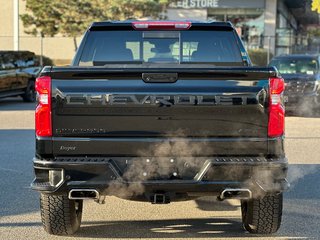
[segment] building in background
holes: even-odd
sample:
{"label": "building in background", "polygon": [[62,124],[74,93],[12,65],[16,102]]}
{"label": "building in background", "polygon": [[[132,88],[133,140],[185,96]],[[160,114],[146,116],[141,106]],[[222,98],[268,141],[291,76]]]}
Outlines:
{"label": "building in background", "polygon": [[[270,49],[271,53],[277,55],[284,53],[288,53],[302,51],[308,51],[306,48],[309,43],[306,37],[305,31],[308,25],[313,24],[319,24],[319,15],[311,10],[310,1],[304,0],[212,0],[178,0],[175,4],[171,4],[167,12],[168,19],[194,19],[201,20],[228,21],[232,22],[236,28],[246,46],[251,49],[258,48]],[[302,49],[296,48],[298,44]]]}
{"label": "building in background", "polygon": [[[319,51],[320,42],[315,39],[307,38],[305,31],[308,25],[319,24],[319,15],[311,11],[310,0],[178,0],[175,4],[171,4],[166,13],[167,18],[173,20],[183,19],[204,20],[229,21],[233,23],[246,46],[250,49],[265,49],[272,54],[278,55],[283,53],[310,52]],[[19,49],[32,51],[38,54],[42,54],[53,59],[59,63],[69,63],[74,54],[74,46],[73,39],[59,35],[54,37],[41,39],[40,36],[36,37],[26,34],[23,27],[21,20],[19,20]],[[19,14],[25,13],[25,1],[20,0],[10,0],[6,1],[2,0],[0,6],[0,50],[13,50],[15,41],[14,34],[14,2],[19,1]],[[79,36],[78,43],[82,37]]]}

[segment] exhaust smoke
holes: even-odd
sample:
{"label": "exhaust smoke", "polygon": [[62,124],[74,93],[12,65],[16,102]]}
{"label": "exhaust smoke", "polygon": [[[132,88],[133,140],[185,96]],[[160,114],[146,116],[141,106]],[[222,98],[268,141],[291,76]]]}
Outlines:
{"label": "exhaust smoke", "polygon": [[124,186],[115,182],[108,187],[115,194],[127,198],[143,194],[145,191],[144,186],[139,182],[156,179],[172,180],[180,178],[181,170],[185,173],[189,171],[193,178],[196,173],[195,169],[199,169],[199,160],[195,157],[199,156],[206,151],[207,143],[205,142],[190,142],[187,138],[188,136],[180,129],[176,131],[168,133],[163,137],[165,139],[170,137],[170,141],[165,140],[145,150],[138,149],[136,154],[137,158],[133,160],[126,170],[123,176],[124,179],[130,181],[126,184]]}

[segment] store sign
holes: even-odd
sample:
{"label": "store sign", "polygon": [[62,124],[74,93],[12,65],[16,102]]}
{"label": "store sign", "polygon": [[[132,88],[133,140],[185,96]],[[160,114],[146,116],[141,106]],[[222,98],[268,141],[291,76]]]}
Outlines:
{"label": "store sign", "polygon": [[265,1],[263,0],[240,0],[242,1],[236,0],[180,0],[176,2],[171,4],[170,5],[171,8],[264,8],[265,6]]}
{"label": "store sign", "polygon": [[176,2],[176,7],[181,8],[218,8],[219,6],[219,0],[181,0]]}

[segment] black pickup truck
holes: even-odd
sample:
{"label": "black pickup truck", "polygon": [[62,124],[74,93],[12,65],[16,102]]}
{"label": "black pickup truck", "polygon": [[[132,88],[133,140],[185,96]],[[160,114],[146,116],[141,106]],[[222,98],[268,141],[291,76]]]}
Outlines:
{"label": "black pickup truck", "polygon": [[25,102],[33,102],[36,100],[35,85],[35,80],[41,69],[39,62],[33,52],[25,51],[0,51],[0,98],[17,96],[21,96]]}
{"label": "black pickup truck", "polygon": [[38,104],[36,110],[36,155],[33,162],[35,174],[32,188],[40,192],[40,202],[42,221],[45,229],[49,234],[63,235],[74,234],[80,226],[84,199],[92,199],[103,204],[107,194],[131,200],[148,201],[154,204],[162,204],[205,196],[215,196],[220,200],[236,198],[241,200],[242,219],[244,228],[251,233],[269,234],[277,231],[280,225],[282,213],[283,192],[289,187],[286,178],[288,164],[284,151],[284,113],[283,101],[284,81],[273,67],[259,68],[253,67],[240,39],[231,23],[215,22],[126,21],[122,22],[99,22],[91,24],[70,67],[45,67],[36,81],[36,90],[38,94]]}
{"label": "black pickup truck", "polygon": [[320,55],[294,54],[289,55],[283,55],[273,58],[269,65],[274,66],[278,69],[281,75],[284,79],[286,87],[284,94],[284,98],[285,106],[287,110],[299,112],[303,114],[307,114],[312,115],[312,114],[320,111]]}

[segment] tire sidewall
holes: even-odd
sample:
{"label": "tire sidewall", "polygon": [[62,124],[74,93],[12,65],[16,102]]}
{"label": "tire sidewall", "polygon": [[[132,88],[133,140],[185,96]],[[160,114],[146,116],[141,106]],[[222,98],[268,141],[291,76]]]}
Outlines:
{"label": "tire sidewall", "polygon": [[35,83],[36,82],[32,79],[33,80],[29,80],[25,93],[22,97],[23,97],[24,101],[29,102],[35,102],[36,98]]}
{"label": "tire sidewall", "polygon": [[[50,234],[57,235],[71,235],[78,231],[80,227],[81,223],[82,216],[83,202],[82,200],[70,200],[67,195],[50,195],[41,193],[40,198],[40,203],[41,217],[44,229]],[[56,221],[57,218],[60,221]]]}
{"label": "tire sidewall", "polygon": [[[242,200],[241,203],[242,221],[244,229],[251,233],[258,234],[271,234],[276,232],[279,228],[281,224],[282,213],[283,203],[283,194],[281,193],[279,194],[271,195],[267,195],[261,198],[255,199],[246,200]],[[265,208],[267,202],[267,206],[271,209]]]}
{"label": "tire sidewall", "polygon": [[79,201],[73,200],[69,200],[70,206],[70,212],[71,210],[70,219],[71,217],[70,221],[72,229],[72,232],[75,232],[80,228],[82,216],[83,202],[82,200],[77,200]]}

